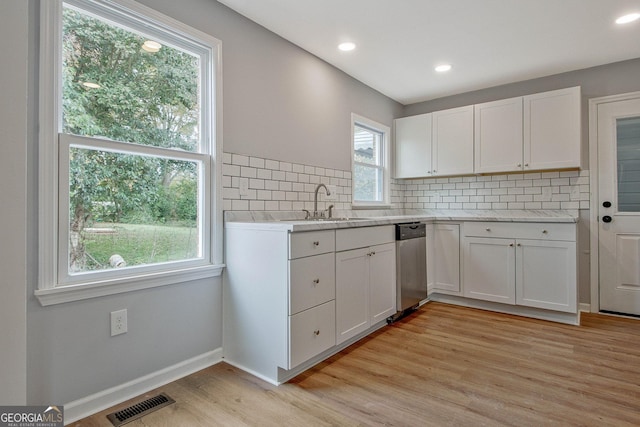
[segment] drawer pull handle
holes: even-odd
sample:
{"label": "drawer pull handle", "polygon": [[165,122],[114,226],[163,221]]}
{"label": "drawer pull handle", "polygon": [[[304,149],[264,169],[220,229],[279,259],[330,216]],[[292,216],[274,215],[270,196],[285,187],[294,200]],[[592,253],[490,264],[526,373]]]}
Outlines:
{"label": "drawer pull handle", "polygon": [[319,330],[315,330],[314,333],[315,336],[317,336],[321,333],[320,332]]}
{"label": "drawer pull handle", "polygon": [[314,241],[313,244],[315,246],[319,246],[320,242],[318,241]]}
{"label": "drawer pull handle", "polygon": [[543,230],[542,231],[543,234],[547,234],[549,232],[545,229]]}
{"label": "drawer pull handle", "polygon": [[318,283],[319,285],[320,280],[321,279],[317,278],[313,280],[313,283],[317,285]]}

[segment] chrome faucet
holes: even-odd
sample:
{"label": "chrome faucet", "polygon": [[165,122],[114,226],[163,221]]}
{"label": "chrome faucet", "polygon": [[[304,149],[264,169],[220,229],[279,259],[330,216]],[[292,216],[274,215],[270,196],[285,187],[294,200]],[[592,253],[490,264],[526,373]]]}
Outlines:
{"label": "chrome faucet", "polygon": [[330,191],[329,190],[325,184],[321,183],[319,184],[318,184],[315,190],[314,199],[314,206],[313,217],[315,218],[322,217],[324,216],[324,212],[320,213],[319,211],[318,213],[318,193],[321,187],[325,187],[326,194],[327,196],[331,195]]}

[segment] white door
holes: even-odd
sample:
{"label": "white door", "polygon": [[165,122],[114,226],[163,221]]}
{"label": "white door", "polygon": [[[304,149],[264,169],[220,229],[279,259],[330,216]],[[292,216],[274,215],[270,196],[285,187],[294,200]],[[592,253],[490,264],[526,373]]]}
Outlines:
{"label": "white door", "polygon": [[629,314],[640,315],[640,99],[630,99],[602,104],[597,106],[598,178],[598,205],[600,310]]}

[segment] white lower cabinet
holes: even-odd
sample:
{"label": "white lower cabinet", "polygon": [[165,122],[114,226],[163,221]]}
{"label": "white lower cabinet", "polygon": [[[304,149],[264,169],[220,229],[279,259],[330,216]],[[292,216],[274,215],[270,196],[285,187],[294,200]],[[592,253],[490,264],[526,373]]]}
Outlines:
{"label": "white lower cabinet", "polygon": [[295,232],[230,224],[226,227],[225,244],[226,267],[223,279],[223,345],[225,361],[272,383],[280,384],[341,349],[337,344],[358,335],[363,336],[372,331],[385,319],[395,313],[396,297],[395,270],[395,229],[392,225],[348,229]]}
{"label": "white lower cabinet", "polygon": [[395,239],[393,226],[383,226],[341,230],[336,230],[337,249],[336,258],[336,340],[338,344],[358,335],[377,323],[396,313]]}
{"label": "white lower cabinet", "polygon": [[463,293],[465,297],[495,302],[573,313],[577,313],[577,261],[575,224],[507,223],[493,223],[464,223],[463,266]]}
{"label": "white lower cabinet", "polygon": [[278,383],[287,379],[292,371],[336,345],[335,278],[335,230],[328,230],[294,233],[282,231],[247,229],[239,227],[227,227],[226,232],[225,251],[227,267],[225,271],[223,296],[224,300],[224,356],[226,361],[273,383]]}

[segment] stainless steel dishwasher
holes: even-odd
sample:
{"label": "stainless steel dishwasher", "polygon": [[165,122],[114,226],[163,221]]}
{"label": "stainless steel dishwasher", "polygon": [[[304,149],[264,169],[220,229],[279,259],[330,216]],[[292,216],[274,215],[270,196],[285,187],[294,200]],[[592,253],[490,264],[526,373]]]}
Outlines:
{"label": "stainless steel dishwasher", "polygon": [[419,223],[396,224],[396,253],[397,283],[397,311],[402,312],[408,309],[416,307],[421,301],[427,298],[426,253],[426,225]]}

